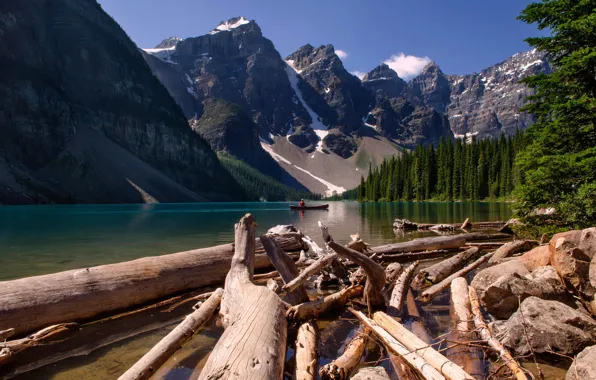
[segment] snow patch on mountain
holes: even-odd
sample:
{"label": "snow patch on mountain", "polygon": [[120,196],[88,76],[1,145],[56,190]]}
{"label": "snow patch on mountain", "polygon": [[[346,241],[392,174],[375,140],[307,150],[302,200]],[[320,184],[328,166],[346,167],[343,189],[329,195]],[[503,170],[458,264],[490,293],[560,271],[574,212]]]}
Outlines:
{"label": "snow patch on mountain", "polygon": [[218,33],[222,31],[229,31],[236,28],[249,23],[250,21],[244,18],[245,17],[241,17],[236,19],[232,19],[226,22],[223,22],[218,25],[215,30],[211,31],[209,34],[213,35]]}
{"label": "snow patch on mountain", "polygon": [[167,63],[172,64],[176,64],[171,58],[172,54],[174,53],[176,48],[175,47],[165,48],[141,49],[151,55]]}

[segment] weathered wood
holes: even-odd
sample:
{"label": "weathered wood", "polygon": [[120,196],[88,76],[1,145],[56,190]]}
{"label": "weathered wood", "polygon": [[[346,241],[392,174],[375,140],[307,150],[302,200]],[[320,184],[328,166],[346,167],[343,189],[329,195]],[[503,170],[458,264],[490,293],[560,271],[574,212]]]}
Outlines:
{"label": "weathered wood", "polygon": [[[73,270],[52,274],[0,282],[0,329],[14,328],[18,336],[56,323],[78,321],[91,318],[101,313],[115,312],[181,292],[222,283],[229,269],[234,250],[234,243],[155,257],[148,257],[126,262]],[[301,239],[302,235],[296,233],[274,237],[283,250],[300,250],[304,244]],[[271,264],[266,255],[256,255],[255,268],[268,268]]]}
{"label": "weathered wood", "polygon": [[422,322],[422,318],[419,310],[416,303],[413,293],[411,289],[407,290],[406,303],[406,308],[411,321],[411,329],[414,334],[423,341],[429,344],[433,342],[433,340]]}
{"label": "weathered wood", "polygon": [[295,354],[296,362],[296,371],[295,380],[315,380],[317,372],[317,343],[318,329],[315,321],[302,323],[298,329]]}
{"label": "weathered wood", "polygon": [[519,240],[511,242],[505,244],[498,249],[489,261],[489,263],[497,263],[501,260],[510,256],[517,253],[522,252],[528,251],[537,246],[539,242],[530,240]]}
{"label": "weathered wood", "polygon": [[279,282],[275,279],[271,278],[272,279],[268,279],[267,284],[266,283],[267,288],[274,292],[274,293],[279,294],[281,293],[281,286]]}
{"label": "weathered wood", "polygon": [[[281,278],[286,284],[296,278],[299,273],[298,269],[292,258],[291,258],[280,248],[271,235],[260,236],[260,240],[271,262],[280,274]],[[284,300],[290,304],[294,305],[305,302],[309,300],[306,290],[303,286],[300,286],[295,289],[284,296]]]}
{"label": "weathered wood", "polygon": [[373,320],[386,331],[396,339],[404,346],[411,351],[415,352],[419,355],[438,371],[448,379],[453,380],[473,380],[473,377],[467,373],[459,366],[452,362],[414,334],[390,316],[382,312],[376,312],[373,316]]}
{"label": "weathered wood", "polygon": [[461,251],[458,249],[452,249],[450,250],[437,250],[421,252],[406,253],[390,254],[383,254],[371,256],[372,259],[373,257],[376,261],[385,262],[406,263],[416,261],[421,261],[439,258],[455,254]]}
{"label": "weathered wood", "polygon": [[363,253],[367,252],[370,248],[370,245],[362,240],[359,235],[360,234],[356,234],[354,235],[350,235],[350,236],[352,240],[345,246],[347,247],[358,252]]}
{"label": "weathered wood", "polygon": [[354,371],[359,363],[364,353],[367,344],[370,331],[367,327],[357,332],[354,338],[349,342],[341,356],[330,363],[322,367],[319,372],[322,380],[347,380]]}
{"label": "weathered wood", "polygon": [[351,377],[351,380],[391,380],[384,368],[380,366],[375,367],[367,367],[359,369],[355,375]]}
{"label": "weathered wood", "polygon": [[470,260],[479,253],[479,248],[475,247],[472,247],[463,252],[458,253],[458,254],[431,266],[421,270],[414,280],[412,286],[416,289],[420,289],[428,285],[428,283],[435,284],[446,278],[454,272],[460,269]]}
{"label": "weathered wood", "polygon": [[407,348],[379,325],[378,323],[366,317],[363,313],[350,308],[349,309],[360,321],[374,333],[385,346],[387,350],[393,352],[401,357],[411,366],[419,372],[427,380],[441,380],[446,378],[432,366],[416,352],[412,351]]}
{"label": "weathered wood", "polygon": [[151,378],[157,371],[175,352],[181,348],[183,344],[191,338],[201,326],[211,318],[219,305],[223,294],[223,289],[217,289],[201,306],[200,308],[189,315],[180,324],[158,343],[146,354],[122,375],[119,378],[119,380],[138,380]]}
{"label": "weathered wood", "polygon": [[469,242],[464,245],[464,248],[477,247],[482,250],[495,250],[503,246],[503,245],[509,243],[507,242]]}
{"label": "weathered wood", "polygon": [[513,236],[503,233],[477,233],[471,232],[473,233],[468,233],[457,236],[464,236],[466,240],[466,242],[476,241],[491,240],[498,240],[511,239],[512,237]]}
{"label": "weathered wood", "polygon": [[451,283],[455,278],[462,277],[487,262],[492,256],[495,252],[492,252],[485,255],[458,271],[454,273],[445,279],[438,283],[425,290],[419,297],[420,300],[425,303],[430,301],[441,292],[449,287],[450,287]]}
{"label": "weathered wood", "polygon": [[3,341],[13,336],[16,332],[14,328],[9,328],[11,329],[8,329],[0,331],[0,341]]}
{"label": "weathered wood", "polygon": [[462,224],[460,227],[460,229],[466,229],[471,228],[471,224],[468,217],[467,219],[466,217],[466,219]]}
{"label": "weathered wood", "polygon": [[395,285],[392,292],[388,307],[388,311],[390,315],[397,317],[401,317],[401,312],[406,295],[406,291],[409,286],[410,282],[415,270],[418,265],[417,261],[406,268],[400,275],[396,281]]}
{"label": "weathered wood", "polygon": [[221,305],[221,309],[225,330],[212,351],[198,379],[282,379],[284,366],[287,335],[287,322],[285,316],[285,304],[278,296],[267,288],[252,284],[255,256],[255,219],[248,213],[235,227],[235,253],[225,282],[224,295]]}
{"label": "weathered wood", "polygon": [[288,319],[296,321],[303,321],[316,318],[333,310],[341,308],[346,304],[349,299],[362,296],[363,294],[363,286],[355,286],[341,289],[340,291],[316,300],[290,307],[286,314]]}
{"label": "weathered wood", "polygon": [[385,245],[371,248],[370,253],[376,253],[377,255],[384,254],[400,253],[435,250],[452,249],[459,248],[464,245],[466,241],[465,234],[459,235],[434,237],[414,239],[410,241]]}
{"label": "weathered wood", "polygon": [[354,262],[362,267],[366,273],[367,279],[364,291],[364,299],[369,307],[369,311],[373,307],[385,305],[385,301],[382,294],[382,291],[385,285],[385,273],[383,268],[369,257],[364,254],[343,246],[335,242],[330,234],[326,226],[319,222],[320,227],[322,232],[323,238],[329,248],[333,250],[339,255]]}
{"label": "weathered wood", "polygon": [[479,335],[493,350],[497,352],[499,356],[515,376],[517,380],[527,380],[527,377],[518,362],[513,358],[511,354],[502,344],[499,340],[494,337],[490,329],[484,320],[480,307],[478,296],[476,291],[471,285],[468,289],[469,293],[469,299],[473,316],[473,320]]}
{"label": "weathered wood", "polygon": [[331,264],[331,262],[337,258],[337,254],[336,253],[323,256],[313,263],[307,267],[294,279],[283,286],[284,291],[290,292],[296,289],[301,286],[305,283],[314,275],[321,271],[322,269]]}
{"label": "weathered wood", "polygon": [[468,285],[465,278],[460,277],[453,280],[451,284],[450,317],[450,332],[449,336],[450,344],[458,344],[447,351],[447,357],[455,363],[462,367],[465,371],[476,378],[485,378],[485,373],[480,349],[475,345],[469,343],[477,340],[475,330],[473,327],[473,319],[470,306],[468,291]]}
{"label": "weathered wood", "polygon": [[61,340],[79,330],[80,329],[80,325],[76,323],[60,323],[62,324],[53,325],[42,329],[23,338],[2,342],[0,342],[0,349],[8,349],[11,353],[13,355],[28,348],[47,344],[51,344],[51,342]]}

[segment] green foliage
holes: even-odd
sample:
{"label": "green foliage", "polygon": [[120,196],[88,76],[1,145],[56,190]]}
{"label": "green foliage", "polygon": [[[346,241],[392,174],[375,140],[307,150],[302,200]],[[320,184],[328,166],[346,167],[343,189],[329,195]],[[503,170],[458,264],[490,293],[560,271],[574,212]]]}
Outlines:
{"label": "green foliage", "polygon": [[536,115],[537,122],[528,129],[528,137],[531,142],[516,158],[522,183],[515,192],[522,215],[526,215],[535,207],[555,207],[560,213],[564,223],[578,227],[592,225],[596,222],[596,211],[593,200],[596,175],[596,0],[545,0],[539,3],[530,4],[518,17],[524,22],[537,25],[539,29],[550,29],[551,35],[546,37],[528,38],[527,42],[546,54],[554,69],[552,73],[533,76],[525,79],[525,83],[536,90],[535,95],[529,97],[530,103],[523,109]]}
{"label": "green foliage", "polygon": [[510,197],[512,190],[521,181],[519,172],[514,165],[514,155],[525,147],[525,138],[522,132],[513,137],[496,139],[487,139],[480,141],[473,138],[469,141],[441,139],[437,149],[433,146],[419,146],[413,151],[402,151],[400,155],[386,160],[376,168],[369,164],[369,175],[367,179],[362,178],[359,187],[343,194],[343,199],[351,199],[361,201],[377,202],[438,200],[443,201],[463,200],[502,199]]}
{"label": "green foliage", "polygon": [[320,195],[315,194],[305,191],[300,191],[289,187],[264,174],[232,156],[224,153],[218,153],[219,159],[222,165],[243,188],[250,200],[256,201],[260,200],[275,201],[294,201],[302,198],[307,199],[321,199]]}

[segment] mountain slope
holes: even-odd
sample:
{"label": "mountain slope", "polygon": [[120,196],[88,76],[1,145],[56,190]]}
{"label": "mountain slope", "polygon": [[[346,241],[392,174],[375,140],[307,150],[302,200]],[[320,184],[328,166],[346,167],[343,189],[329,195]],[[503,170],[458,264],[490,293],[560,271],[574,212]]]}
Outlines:
{"label": "mountain slope", "polygon": [[[230,199],[243,197],[242,191],[222,167],[206,142],[192,131],[180,109],[162,85],[152,74],[133,42],[94,0],[56,0],[50,2],[10,1],[0,4],[2,38],[0,42],[0,94],[3,100],[0,105],[0,157],[4,163],[4,175],[0,179],[0,204],[15,201],[44,202],[120,202],[141,201],[145,192],[158,201],[185,201],[209,198]],[[109,156],[117,144],[122,160],[136,163],[128,166],[123,164],[115,171],[109,171],[111,162],[103,168],[102,157]],[[83,158],[90,149],[96,150],[96,158],[90,166]],[[85,147],[73,154],[73,146]],[[143,167],[144,177],[140,178],[139,165]]]}

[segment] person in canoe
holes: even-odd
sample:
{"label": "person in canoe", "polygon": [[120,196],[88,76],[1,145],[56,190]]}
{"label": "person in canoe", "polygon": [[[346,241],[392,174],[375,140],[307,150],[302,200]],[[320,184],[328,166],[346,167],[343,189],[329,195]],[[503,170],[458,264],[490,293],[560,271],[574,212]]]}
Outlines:
{"label": "person in canoe", "polygon": [[300,208],[301,207],[305,207],[306,205],[305,201],[303,200],[305,199],[301,199],[299,203]]}

